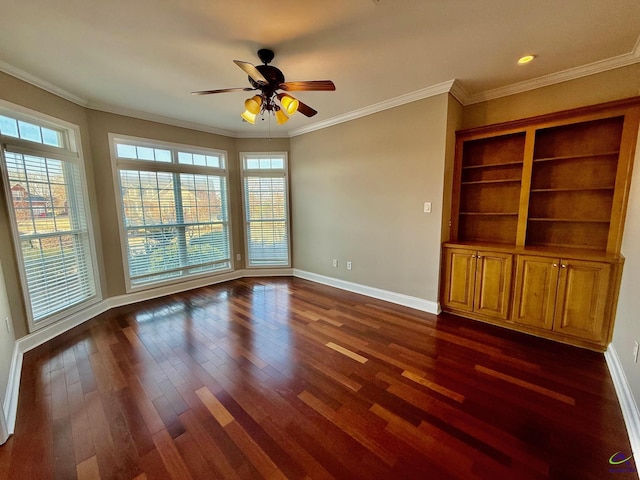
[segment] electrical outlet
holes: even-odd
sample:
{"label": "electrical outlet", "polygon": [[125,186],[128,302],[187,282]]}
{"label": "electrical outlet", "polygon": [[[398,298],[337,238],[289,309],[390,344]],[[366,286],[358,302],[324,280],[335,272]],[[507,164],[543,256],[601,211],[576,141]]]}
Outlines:
{"label": "electrical outlet", "polygon": [[10,333],[11,331],[9,316],[6,316],[5,319],[6,327],[8,332]]}
{"label": "electrical outlet", "polygon": [[634,363],[637,363],[638,361],[639,347],[639,342],[637,341],[634,342],[634,346],[633,353]]}
{"label": "electrical outlet", "polygon": [[241,260],[241,254],[237,254],[236,256],[236,260],[239,261]]}
{"label": "electrical outlet", "polygon": [[347,270],[352,270],[352,262],[347,260],[346,265]]}
{"label": "electrical outlet", "polygon": [[424,204],[423,209],[424,213],[431,213],[432,207],[432,206],[431,202],[424,202]]}
{"label": "electrical outlet", "polygon": [[333,259],[332,262],[332,266],[335,268],[339,267],[338,266],[338,261],[337,259]]}

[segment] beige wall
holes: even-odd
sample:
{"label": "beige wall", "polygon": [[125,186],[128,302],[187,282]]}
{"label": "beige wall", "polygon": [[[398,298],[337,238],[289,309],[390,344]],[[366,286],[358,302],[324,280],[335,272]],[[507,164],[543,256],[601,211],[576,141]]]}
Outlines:
{"label": "beige wall", "polygon": [[[9,332],[6,327],[5,318],[8,317],[11,319],[11,313],[7,296],[5,279],[4,278],[2,265],[0,262],[0,406],[4,403],[11,362],[15,339],[13,329]],[[0,414],[3,412],[0,407]]]}
{"label": "beige wall", "polygon": [[[291,139],[291,178],[294,267],[301,270],[437,302],[444,171],[447,133],[448,94],[442,94]],[[432,202],[432,214],[423,214],[423,202]],[[346,261],[353,261],[353,271],[346,270]],[[339,259],[339,268],[332,268],[332,259]]]}
{"label": "beige wall", "polygon": [[640,342],[640,298],[638,290],[640,283],[640,147],[640,139],[636,148],[635,169],[631,185],[625,230],[623,238],[622,250],[626,258],[623,274],[614,331],[613,344],[618,355],[637,404],[640,405],[640,363],[633,363],[633,355],[634,341]]}
{"label": "beige wall", "polygon": [[640,96],[640,63],[629,66],[533,90],[526,92],[464,107],[463,129],[518,119],[626,98]]}

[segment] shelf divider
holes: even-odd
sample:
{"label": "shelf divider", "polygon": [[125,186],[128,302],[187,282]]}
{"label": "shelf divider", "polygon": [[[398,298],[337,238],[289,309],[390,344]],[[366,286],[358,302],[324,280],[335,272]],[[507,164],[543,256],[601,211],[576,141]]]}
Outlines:
{"label": "shelf divider", "polygon": [[569,222],[576,223],[610,223],[609,220],[585,219],[558,218],[540,217],[534,218],[529,218],[529,221],[538,222],[561,222],[565,223]]}
{"label": "shelf divider", "polygon": [[514,161],[512,162],[508,162],[488,164],[470,165],[462,166],[463,171],[464,170],[472,169],[487,168],[493,168],[505,166],[505,167],[510,166],[518,165],[522,165],[523,161]]}
{"label": "shelf divider", "polygon": [[534,158],[533,162],[537,163],[540,162],[561,161],[588,158],[602,157],[611,156],[618,156],[620,151],[612,151],[610,152],[592,153],[569,155],[552,157],[538,158]]}
{"label": "shelf divider", "polygon": [[466,215],[487,216],[518,216],[518,212],[466,212],[462,212],[461,210],[460,215]]}

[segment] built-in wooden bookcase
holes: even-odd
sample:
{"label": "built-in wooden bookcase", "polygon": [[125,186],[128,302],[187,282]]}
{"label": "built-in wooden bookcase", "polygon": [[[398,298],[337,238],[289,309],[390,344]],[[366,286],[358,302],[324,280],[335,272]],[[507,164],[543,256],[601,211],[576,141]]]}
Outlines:
{"label": "built-in wooden bookcase", "polygon": [[459,238],[470,241],[490,241],[509,244],[515,243],[518,220],[519,202],[521,186],[525,137],[523,133],[469,141],[465,146],[462,156],[458,232]]}
{"label": "built-in wooden bookcase", "polygon": [[535,134],[535,146],[533,160],[526,241],[527,245],[555,247],[576,247],[606,251],[616,182],[624,115],[538,130]]}
{"label": "built-in wooden bookcase", "polygon": [[[444,245],[442,274],[441,303],[444,310],[568,343],[602,350],[610,341],[623,261],[620,250],[634,154],[640,120],[640,97],[611,103],[464,131],[457,133],[452,196],[451,240]],[[494,268],[480,278],[478,266],[495,257],[501,260],[501,265],[515,265],[514,273],[508,268]],[[497,308],[477,308],[479,288],[483,303]],[[511,303],[505,311],[505,302]]]}

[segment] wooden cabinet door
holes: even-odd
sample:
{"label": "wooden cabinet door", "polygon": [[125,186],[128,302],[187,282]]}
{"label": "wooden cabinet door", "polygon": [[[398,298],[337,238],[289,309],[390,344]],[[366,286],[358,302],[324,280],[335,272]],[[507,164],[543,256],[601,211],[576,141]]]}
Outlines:
{"label": "wooden cabinet door", "polygon": [[507,319],[509,312],[509,303],[511,290],[512,260],[512,254],[479,251],[477,255],[476,264],[476,272],[474,304],[474,311],[481,314],[502,319]]}
{"label": "wooden cabinet door", "polygon": [[571,260],[561,260],[556,311],[554,322],[554,331],[590,340],[602,341],[606,333],[603,329],[605,318],[611,271],[611,266],[605,263]]}
{"label": "wooden cabinet door", "polygon": [[457,249],[445,248],[444,253],[445,258],[444,289],[443,304],[447,307],[454,309],[468,311],[473,311],[476,262],[475,250]]}
{"label": "wooden cabinet door", "polygon": [[559,269],[559,260],[545,257],[520,255],[517,261],[515,287],[515,295],[513,309],[512,320],[520,324],[552,330],[554,323],[554,317]]}

